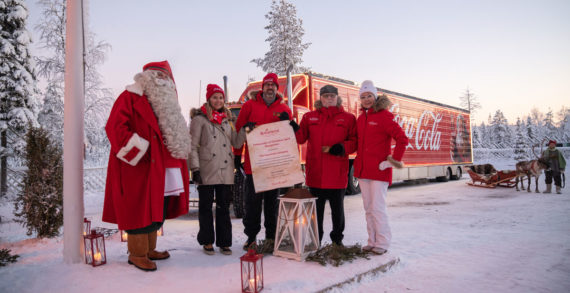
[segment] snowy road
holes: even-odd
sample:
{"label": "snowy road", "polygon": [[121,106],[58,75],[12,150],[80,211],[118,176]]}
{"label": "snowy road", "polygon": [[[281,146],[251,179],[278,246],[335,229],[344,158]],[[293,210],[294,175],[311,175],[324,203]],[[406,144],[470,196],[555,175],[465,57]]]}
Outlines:
{"label": "snowy road", "polygon": [[[521,192],[505,188],[489,189],[466,186],[466,179],[458,181],[396,186],[390,189],[388,201],[394,242],[387,257],[398,257],[401,261],[389,272],[351,283],[335,290],[339,292],[570,292],[570,193],[567,188],[562,195],[549,195]],[[164,237],[159,238],[159,248],[170,249],[173,258],[158,263],[159,271],[152,273],[139,272],[126,264],[126,246],[114,236],[107,240],[108,264],[99,268],[91,268],[83,264],[67,265],[62,263],[62,238],[46,240],[22,240],[24,232],[14,224],[1,223],[0,248],[8,247],[21,256],[19,262],[0,269],[0,281],[3,285],[2,292],[98,292],[102,291],[173,292],[188,290],[196,292],[239,292],[239,256],[243,253],[240,248],[245,239],[240,219],[233,219],[234,253],[230,258],[217,253],[214,257],[204,255],[196,240],[198,225],[195,214],[166,222]],[[384,256],[358,260],[339,268],[325,267],[312,263],[299,263],[269,255],[264,262],[267,276],[265,292],[311,292],[345,281],[353,275],[356,268],[372,267],[384,261]],[[345,244],[364,243],[367,237],[361,196],[346,196],[345,204],[346,216]],[[86,195],[86,215],[93,217],[94,226],[114,227],[100,222],[102,194]],[[325,242],[330,242],[328,235],[331,228],[330,214],[325,216]],[[0,208],[4,220],[7,208]]]}

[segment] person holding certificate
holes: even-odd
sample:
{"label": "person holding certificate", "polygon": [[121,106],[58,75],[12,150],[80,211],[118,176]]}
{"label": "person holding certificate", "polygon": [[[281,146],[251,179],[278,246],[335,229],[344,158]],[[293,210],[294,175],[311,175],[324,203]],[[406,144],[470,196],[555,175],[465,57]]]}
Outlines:
{"label": "person holding certificate", "polygon": [[[366,217],[368,237],[368,244],[362,249],[378,254],[385,254],[391,242],[391,235],[386,206],[387,187],[392,183],[392,167],[400,168],[404,166],[401,161],[408,143],[408,138],[398,123],[394,120],[394,116],[388,109],[391,103],[386,95],[377,96],[377,89],[370,80],[363,82],[360,89],[361,113],[358,118],[357,123],[358,146],[357,155],[354,164],[354,175],[359,180]],[[392,152],[392,139],[396,142]]]}
{"label": "person holding certificate", "polygon": [[[206,95],[207,102],[199,109],[191,109],[191,117],[190,132],[192,139],[190,158],[190,166],[193,181],[198,185],[199,199],[199,231],[197,237],[199,244],[203,245],[204,253],[212,256],[215,252],[213,247],[214,241],[222,254],[229,255],[233,252],[230,248],[232,243],[232,228],[229,210],[230,194],[230,187],[234,182],[234,167],[231,147],[241,147],[245,140],[245,130],[238,134],[235,130],[233,123],[234,118],[229,110],[225,106],[225,94],[220,86],[213,84],[208,84]],[[215,233],[212,211],[212,206],[214,199],[214,193],[216,201]]]}
{"label": "person holding certificate", "polygon": [[[265,235],[266,240],[274,240],[276,231],[278,204],[278,197],[279,189],[275,189],[257,193],[255,192],[250,159],[248,149],[246,146],[244,165],[244,170],[246,174],[245,199],[245,214],[243,220],[244,228],[244,232],[247,236],[247,240],[243,247],[245,251],[251,246],[255,244],[257,235],[261,229],[261,213],[263,204]],[[243,104],[236,122],[236,130],[239,132],[243,127],[250,130],[257,126],[268,123],[291,119],[292,115],[291,111],[284,101],[282,97],[277,91],[279,87],[277,74],[273,73],[269,73],[263,78],[262,85],[262,91],[251,91],[249,94],[249,100]],[[235,163],[237,168],[241,162],[241,156],[236,156]],[[241,154],[242,149],[236,149],[234,153]]]}
{"label": "person holding certificate", "polygon": [[323,237],[323,220],[325,204],[328,199],[330,205],[333,227],[330,236],[332,242],[338,245],[342,245],[345,222],[343,200],[348,181],[349,163],[348,155],[356,150],[357,139],[356,134],[356,119],[354,115],[344,110],[341,98],[338,94],[338,89],[331,85],[325,85],[320,90],[320,99],[315,102],[315,110],[307,113],[303,117],[296,135],[297,142],[301,144],[307,141],[306,170],[306,184],[310,189],[311,194],[317,197],[316,204],[318,228],[320,242]]}

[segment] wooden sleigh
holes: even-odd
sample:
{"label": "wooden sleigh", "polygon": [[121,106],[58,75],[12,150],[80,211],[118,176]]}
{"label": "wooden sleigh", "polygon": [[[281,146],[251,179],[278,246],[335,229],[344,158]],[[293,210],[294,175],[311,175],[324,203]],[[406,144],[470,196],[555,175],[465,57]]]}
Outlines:
{"label": "wooden sleigh", "polygon": [[472,181],[467,183],[467,184],[472,186],[490,188],[494,188],[498,186],[511,188],[516,186],[516,171],[512,170],[498,171],[488,175],[476,173],[468,168],[467,171]]}

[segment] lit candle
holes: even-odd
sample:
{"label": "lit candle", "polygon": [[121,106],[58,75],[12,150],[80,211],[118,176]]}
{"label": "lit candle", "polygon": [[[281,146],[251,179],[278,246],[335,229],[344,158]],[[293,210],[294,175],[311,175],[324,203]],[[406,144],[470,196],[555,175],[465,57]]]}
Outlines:
{"label": "lit candle", "polygon": [[162,236],[162,228],[157,231],[157,236]]}
{"label": "lit candle", "polygon": [[249,280],[250,288],[252,291],[252,293],[254,289],[255,291],[255,280],[256,279],[252,278],[250,279]]}
{"label": "lit candle", "polygon": [[97,262],[101,261],[101,254],[102,253],[99,252],[95,253],[94,258],[95,261]]}

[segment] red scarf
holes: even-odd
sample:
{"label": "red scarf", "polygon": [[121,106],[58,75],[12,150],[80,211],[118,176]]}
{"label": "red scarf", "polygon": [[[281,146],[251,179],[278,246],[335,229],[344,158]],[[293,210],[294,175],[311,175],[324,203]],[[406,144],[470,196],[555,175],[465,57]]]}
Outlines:
{"label": "red scarf", "polygon": [[[214,110],[213,112],[212,110],[212,118],[210,121],[214,123],[220,124],[220,126],[224,118],[228,117],[227,116],[225,112],[219,112]],[[208,116],[207,111],[205,106],[203,106],[202,105],[201,110],[206,116],[206,117]]]}

